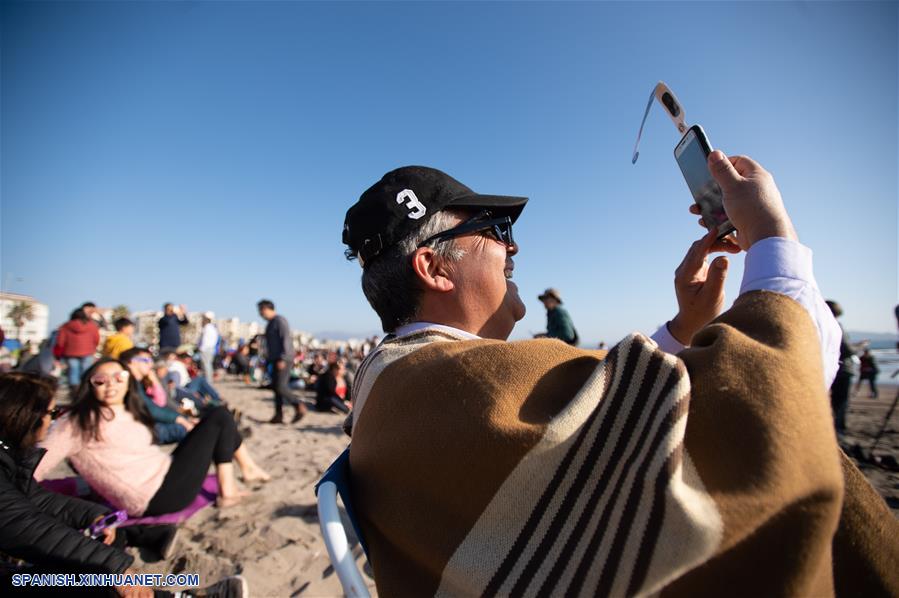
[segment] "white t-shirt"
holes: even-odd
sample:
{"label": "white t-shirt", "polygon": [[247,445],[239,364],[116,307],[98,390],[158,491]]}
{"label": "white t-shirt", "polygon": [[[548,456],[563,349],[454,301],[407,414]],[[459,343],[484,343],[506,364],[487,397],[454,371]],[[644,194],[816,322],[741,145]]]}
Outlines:
{"label": "white t-shirt", "polygon": [[166,377],[166,382],[170,381],[174,382],[175,386],[181,388],[186,386],[191,380],[186,367],[181,361],[175,360],[167,362],[168,373]]}
{"label": "white t-shirt", "polygon": [[198,349],[202,352],[214,352],[219,338],[219,334],[214,324],[210,323],[207,323],[202,330],[198,345]]}

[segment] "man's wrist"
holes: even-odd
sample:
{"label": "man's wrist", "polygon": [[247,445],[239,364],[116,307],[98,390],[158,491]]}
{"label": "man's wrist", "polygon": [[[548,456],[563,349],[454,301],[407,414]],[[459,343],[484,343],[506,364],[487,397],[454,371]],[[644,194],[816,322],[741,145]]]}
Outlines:
{"label": "man's wrist", "polygon": [[697,329],[695,327],[685,324],[680,314],[678,314],[666,324],[669,333],[673,338],[684,346],[688,346]]}
{"label": "man's wrist", "polygon": [[791,222],[787,221],[785,222],[779,222],[771,224],[757,231],[752,231],[749,235],[749,242],[748,246],[751,247],[757,243],[765,239],[775,237],[782,238],[794,241],[798,241],[798,236]]}

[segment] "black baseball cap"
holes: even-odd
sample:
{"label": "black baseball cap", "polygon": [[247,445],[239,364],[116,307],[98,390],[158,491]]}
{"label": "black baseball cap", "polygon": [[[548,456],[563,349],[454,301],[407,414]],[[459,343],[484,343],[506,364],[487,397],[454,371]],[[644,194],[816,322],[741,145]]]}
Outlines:
{"label": "black baseball cap", "polygon": [[389,172],[362,194],[358,202],[347,210],[343,231],[343,243],[349,246],[347,256],[358,257],[363,265],[383,251],[418,229],[434,214],[446,208],[476,208],[489,209],[493,216],[509,216],[514,224],[529,199],[525,197],[478,194],[440,170],[422,166],[405,166]]}

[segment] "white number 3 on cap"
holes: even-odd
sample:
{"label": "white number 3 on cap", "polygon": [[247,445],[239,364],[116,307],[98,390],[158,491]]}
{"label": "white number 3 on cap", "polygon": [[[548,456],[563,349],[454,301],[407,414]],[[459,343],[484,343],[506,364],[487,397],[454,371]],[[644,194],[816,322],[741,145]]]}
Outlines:
{"label": "white number 3 on cap", "polygon": [[399,205],[405,203],[405,207],[409,210],[408,218],[417,220],[426,214],[426,208],[418,199],[414,192],[409,189],[405,189],[397,194],[396,201]]}

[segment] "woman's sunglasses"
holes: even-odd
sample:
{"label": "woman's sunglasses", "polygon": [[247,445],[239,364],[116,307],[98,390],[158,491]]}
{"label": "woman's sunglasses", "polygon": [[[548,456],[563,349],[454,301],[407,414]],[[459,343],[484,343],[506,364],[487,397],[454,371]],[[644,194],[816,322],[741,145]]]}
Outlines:
{"label": "woman's sunglasses", "polygon": [[421,242],[418,246],[420,248],[430,244],[443,241],[475,232],[484,231],[496,240],[508,247],[513,247],[515,244],[512,233],[512,222],[510,217],[492,218],[489,211],[484,211],[476,216],[450,229],[436,234]]}
{"label": "woman's sunglasses", "polygon": [[95,387],[100,387],[112,381],[119,383],[126,382],[129,377],[128,371],[123,370],[112,375],[96,374],[90,378],[90,383]]}

